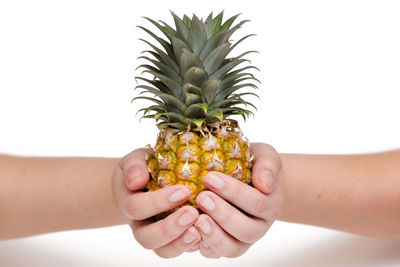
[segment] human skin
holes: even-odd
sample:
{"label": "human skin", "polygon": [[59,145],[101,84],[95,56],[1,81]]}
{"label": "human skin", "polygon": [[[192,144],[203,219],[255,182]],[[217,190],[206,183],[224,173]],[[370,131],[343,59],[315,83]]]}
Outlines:
{"label": "human skin", "polygon": [[[183,187],[177,186],[153,192],[143,192],[139,190],[147,183],[148,176],[142,150],[132,159],[88,158],[44,158],[0,156],[0,239],[7,239],[63,230],[99,227],[128,223],[132,226],[134,235],[141,244],[163,257],[174,257],[185,251],[199,250],[207,257],[235,257],[244,253],[251,244],[264,235],[276,217],[281,220],[321,226],[370,236],[400,240],[400,178],[400,150],[382,153],[359,155],[314,155],[276,154],[269,145],[255,144],[251,148],[256,150],[256,159],[262,171],[268,171],[271,175],[264,184],[258,177],[257,168],[253,171],[254,188],[218,173],[217,177],[223,180],[223,190],[212,186],[212,174],[204,180],[210,190],[199,195],[197,200],[200,207],[205,213],[201,215],[192,207],[184,207],[169,216],[170,225],[146,220],[155,212],[171,207],[170,197],[176,189],[187,190]],[[226,200],[235,195],[237,199],[248,199],[249,194],[257,197],[253,199],[257,212],[254,224],[245,221],[251,231],[242,237],[235,227],[244,225],[245,214],[238,214]],[[214,203],[214,210],[210,211],[201,203],[205,196],[209,196]],[[184,215],[193,215],[192,220],[187,216],[185,226],[179,226],[179,220]],[[228,223],[221,221],[223,213],[235,216]],[[136,206],[128,203],[143,203],[147,200],[154,206]],[[210,226],[207,235],[201,229],[205,220]],[[174,202],[173,206],[178,206],[189,198],[188,194],[180,201]],[[223,251],[217,250],[221,243],[228,246]],[[243,203],[233,203],[242,209]]]}
{"label": "human skin", "polygon": [[115,203],[111,187],[111,181],[115,167],[120,159],[100,158],[52,158],[30,157],[19,157],[0,155],[0,239],[8,239],[64,230],[90,228],[121,224],[127,222]]}
{"label": "human skin", "polygon": [[373,154],[347,155],[311,155],[281,154],[285,175],[286,183],[285,190],[285,205],[279,219],[286,221],[315,225],[374,237],[400,240],[400,150],[396,150]]}
{"label": "human skin", "polygon": [[[144,149],[134,151],[122,159],[114,178],[114,191],[124,193],[116,193],[116,198],[122,211],[128,218],[136,240],[145,248],[154,250],[156,254],[162,257],[175,257],[186,251],[195,251],[199,249],[202,255],[214,258],[223,256],[228,257],[236,257],[241,255],[254,243],[263,236],[278,216],[283,204],[283,174],[279,157],[277,153],[271,146],[263,144],[252,144],[251,149],[255,156],[252,177],[252,181],[256,188],[250,186],[221,173],[212,172],[205,176],[204,181],[209,190],[200,193],[195,201],[204,213],[200,215],[197,210],[189,206],[183,207],[163,220],[155,222],[149,218],[162,212],[167,211],[180,205],[189,199],[190,193],[186,187],[181,185],[174,186],[151,192],[145,193],[139,190],[144,188],[148,182],[149,177],[144,159],[145,155]],[[236,206],[247,213],[239,211]],[[146,202],[146,209],[142,204]],[[235,206],[230,205],[227,200]],[[180,196],[179,200],[176,196]]]}

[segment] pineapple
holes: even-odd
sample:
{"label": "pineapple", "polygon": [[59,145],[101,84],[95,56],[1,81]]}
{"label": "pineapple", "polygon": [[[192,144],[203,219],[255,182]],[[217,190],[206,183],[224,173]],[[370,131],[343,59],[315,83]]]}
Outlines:
{"label": "pineapple", "polygon": [[230,40],[231,35],[247,21],[242,21],[232,26],[238,15],[229,18],[222,24],[223,12],[214,17],[212,13],[204,21],[195,15],[191,19],[186,15],[182,19],[171,11],[175,24],[175,29],[162,21],[157,22],[149,18],[145,18],[165,35],[166,39],[160,37],[149,29],[138,26],[157,41],[158,46],[146,40],[142,40],[152,49],[142,52],[147,55],[138,57],[145,60],[147,64],[142,64],[137,68],[144,68],[143,74],[151,74],[152,80],[141,76],[136,78],[140,83],[136,88],[143,89],[141,93],[151,93],[152,97],[140,95],[133,99],[143,99],[154,102],[148,107],[138,110],[143,113],[143,118],[154,118],[160,131],[154,148],[149,145],[147,163],[151,178],[147,188],[151,191],[178,184],[187,185],[192,195],[186,204],[196,207],[196,196],[202,191],[207,189],[203,182],[204,176],[211,171],[220,171],[247,184],[251,182],[252,156],[250,152],[248,140],[244,138],[237,121],[227,118],[232,115],[241,115],[244,119],[253,113],[245,107],[254,105],[244,100],[242,96],[257,94],[247,91],[237,92],[245,88],[257,88],[253,81],[259,81],[248,70],[258,68],[248,65],[239,69],[239,65],[249,61],[243,57],[254,51],[249,51],[235,57],[227,57],[239,43],[253,35],[247,35],[233,44]]}

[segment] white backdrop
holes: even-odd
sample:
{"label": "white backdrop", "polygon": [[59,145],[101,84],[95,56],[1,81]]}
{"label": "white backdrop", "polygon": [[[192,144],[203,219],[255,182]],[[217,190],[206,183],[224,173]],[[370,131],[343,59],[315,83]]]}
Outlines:
{"label": "white backdrop", "polygon": [[[23,1],[0,1],[0,152],[22,155],[79,156],[96,156],[119,157],[138,147],[155,142],[157,130],[153,121],[139,121],[134,115],[141,103],[132,104],[135,70],[139,63],[136,58],[145,47],[137,38],[147,36],[134,26],[147,24],[141,15],[172,22],[168,9],[173,9],[178,15],[195,13],[204,17],[211,11],[218,12],[224,9],[227,16],[242,13],[242,19],[252,20],[232,38],[236,40],[248,33],[257,33],[257,37],[248,40],[241,47],[245,50],[259,49],[260,54],[252,57],[252,62],[263,71],[257,77],[263,82],[259,93],[261,99],[254,102],[259,108],[254,119],[240,125],[251,141],[269,142],[280,152],[293,153],[360,153],[400,148],[399,98],[400,94],[400,2],[396,1],[224,1]],[[400,245],[395,242],[370,239],[318,228],[279,222],[247,254],[238,259],[206,260],[196,253],[170,260],[159,259],[152,252],[143,250],[131,237],[128,227],[122,226],[93,230],[65,232],[18,240],[0,242],[0,266],[189,266],[218,265],[241,266],[398,266],[400,262]]]}

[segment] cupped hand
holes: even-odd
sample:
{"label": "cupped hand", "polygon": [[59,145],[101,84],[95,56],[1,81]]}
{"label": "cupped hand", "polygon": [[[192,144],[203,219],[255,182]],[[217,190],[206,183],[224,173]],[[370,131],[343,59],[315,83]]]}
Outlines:
{"label": "cupped hand", "polygon": [[186,206],[182,207],[164,219],[157,221],[150,219],[154,216],[163,212],[168,211],[179,206],[188,200],[190,196],[190,192],[188,188],[182,185],[177,185],[150,192],[146,192],[142,191],[146,186],[149,180],[149,174],[147,170],[145,158],[145,149],[139,149],[130,153],[121,160],[114,173],[112,186],[114,195],[117,203],[121,210],[128,220],[135,238],[144,248],[153,250],[158,255],[166,258],[175,257],[186,251],[193,251],[197,249],[201,236],[197,229],[193,226],[199,216],[198,210],[190,206]]}
{"label": "cupped hand", "polygon": [[252,172],[252,179],[253,187],[224,174],[217,172],[211,172],[204,177],[204,182],[210,191],[204,191],[199,194],[196,200],[198,205],[205,214],[200,215],[195,225],[200,231],[202,239],[199,245],[200,252],[203,256],[212,258],[225,257],[237,257],[243,254],[253,244],[265,234],[273,223],[277,218],[283,206],[284,196],[283,189],[284,177],[281,163],[279,155],[270,145],[258,143],[253,143],[251,147],[252,154],[256,155]]}
{"label": "cupped hand", "polygon": [[198,211],[190,206],[185,206],[179,209],[164,219],[156,222],[151,219],[154,215],[176,208],[188,200],[190,196],[190,192],[185,186],[177,185],[150,192],[142,192],[149,180],[149,176],[146,165],[144,149],[135,150],[123,158],[115,171],[113,179],[113,191],[118,205],[129,221],[134,237],[144,248],[153,250],[158,255],[166,258],[178,256],[186,251],[195,251],[199,249],[202,255],[213,258],[222,257],[237,257],[241,255],[253,244],[265,234],[279,214],[283,205],[283,172],[279,155],[270,145],[258,144],[252,144],[251,149],[255,157],[252,175],[252,180],[254,188],[222,173],[210,172],[203,180],[210,191],[203,191],[197,198],[197,205],[206,213],[199,216]]}

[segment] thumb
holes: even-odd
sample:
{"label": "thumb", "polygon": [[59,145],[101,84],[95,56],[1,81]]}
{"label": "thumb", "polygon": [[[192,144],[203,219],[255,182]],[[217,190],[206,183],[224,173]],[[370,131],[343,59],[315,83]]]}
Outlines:
{"label": "thumb", "polygon": [[149,173],[147,169],[146,158],[146,151],[144,148],[140,148],[133,151],[127,155],[123,158],[121,160],[119,165],[122,171],[124,181],[129,189],[133,191],[139,190],[145,188],[148,183],[149,179]]}
{"label": "thumb", "polygon": [[252,171],[252,181],[254,186],[260,191],[265,194],[270,194],[273,190],[276,183],[279,178],[282,167],[281,161],[279,156],[275,149],[271,146],[267,144],[259,143],[251,144],[251,151],[254,156],[254,163]]}

